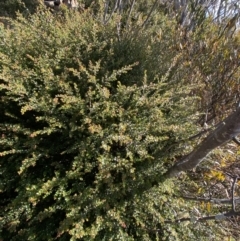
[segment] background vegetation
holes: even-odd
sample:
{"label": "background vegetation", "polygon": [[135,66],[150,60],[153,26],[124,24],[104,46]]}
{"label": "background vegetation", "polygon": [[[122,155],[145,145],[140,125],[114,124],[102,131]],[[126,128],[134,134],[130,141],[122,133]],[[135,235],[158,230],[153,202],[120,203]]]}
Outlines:
{"label": "background vegetation", "polygon": [[[0,175],[0,237],[5,240],[200,240],[235,240],[239,238],[237,217],[220,220],[214,215],[231,210],[231,192],[238,196],[237,180],[239,157],[238,147],[231,143],[218,149],[200,166],[173,179],[165,178],[164,174],[173,164],[196,148],[204,136],[225,116],[235,109],[239,99],[239,35],[237,31],[230,36],[223,25],[214,22],[211,16],[201,17],[193,29],[180,24],[178,17],[168,6],[156,5],[153,1],[141,1],[133,7],[130,1],[124,8],[104,5],[99,1],[92,3],[85,1],[85,11],[69,11],[65,7],[54,13],[40,6],[35,13],[11,15],[8,26],[1,25],[0,32]],[[4,7],[12,6],[9,0]],[[210,216],[215,218],[201,219]],[[240,203],[236,201],[236,209]]]}

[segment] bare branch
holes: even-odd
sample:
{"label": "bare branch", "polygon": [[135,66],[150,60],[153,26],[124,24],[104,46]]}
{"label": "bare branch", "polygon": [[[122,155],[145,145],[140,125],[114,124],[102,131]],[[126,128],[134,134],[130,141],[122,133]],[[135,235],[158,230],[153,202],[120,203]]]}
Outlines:
{"label": "bare branch", "polygon": [[209,216],[197,218],[198,217],[190,218],[192,217],[187,218],[183,218],[174,220],[166,220],[165,223],[171,223],[169,224],[175,223],[179,223],[187,221],[196,222],[202,222],[210,220],[223,220],[232,217],[236,216],[240,216],[240,212],[236,212],[232,210],[230,211],[225,213]]}
{"label": "bare branch", "polygon": [[238,138],[236,137],[234,137],[233,140],[236,144],[240,145],[240,142]]}
{"label": "bare branch", "polygon": [[[196,201],[207,202],[213,203],[216,204],[232,204],[233,200],[234,199],[229,199],[227,198],[225,199],[211,198],[194,197],[186,196],[181,196],[181,198],[188,200]],[[235,203],[240,203],[240,197],[236,197],[234,198]]]}
{"label": "bare branch", "polygon": [[234,196],[236,183],[238,179],[237,175],[234,179],[232,186],[232,209],[235,213],[236,210],[235,205],[235,200]]}
{"label": "bare branch", "polygon": [[106,21],[106,17],[109,6],[109,4],[110,0],[106,0],[105,4],[103,5],[105,5],[104,8],[103,22],[105,23]]}
{"label": "bare branch", "polygon": [[147,23],[148,22],[150,17],[157,6],[157,4],[159,0],[156,0],[151,9],[146,19],[142,25],[143,28]]}
{"label": "bare branch", "polygon": [[[109,17],[107,18],[109,19],[106,19],[106,15],[105,14],[107,13],[108,7],[108,3],[105,7],[104,20],[104,24],[107,24],[111,18],[113,14],[117,9],[118,5],[118,1],[120,0],[116,0],[115,3],[115,4],[111,12]],[[106,8],[107,6],[107,10]]]}
{"label": "bare branch", "polygon": [[133,7],[135,3],[135,0],[132,0],[132,1],[129,12],[126,23],[126,26],[128,26],[128,24],[130,17],[132,13]]}

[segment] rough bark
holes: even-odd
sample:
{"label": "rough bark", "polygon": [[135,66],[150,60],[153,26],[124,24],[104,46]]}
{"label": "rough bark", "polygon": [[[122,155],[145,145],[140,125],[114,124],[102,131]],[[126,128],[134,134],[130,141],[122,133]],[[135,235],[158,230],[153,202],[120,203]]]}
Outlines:
{"label": "rough bark", "polygon": [[216,148],[230,141],[236,136],[240,133],[240,107],[238,107],[236,111],[230,115],[224,120],[221,123],[221,124],[206,137],[199,146],[188,155],[184,157],[179,161],[171,168],[170,168],[166,174],[166,177],[169,178],[176,176],[183,171],[189,170],[195,168],[199,163],[203,161],[210,152]]}

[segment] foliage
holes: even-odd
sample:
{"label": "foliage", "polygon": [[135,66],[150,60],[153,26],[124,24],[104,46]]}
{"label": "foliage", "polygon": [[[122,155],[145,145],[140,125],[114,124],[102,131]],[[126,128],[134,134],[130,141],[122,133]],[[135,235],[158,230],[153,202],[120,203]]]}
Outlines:
{"label": "foliage", "polygon": [[173,191],[173,183],[168,180],[156,186],[176,155],[182,155],[183,144],[176,141],[186,137],[194,131],[195,109],[195,97],[187,97],[195,87],[183,85],[181,81],[177,81],[178,72],[171,73],[178,64],[178,56],[168,47],[172,44],[169,40],[174,33],[170,28],[170,22],[161,24],[162,38],[150,36],[152,30],[123,35],[120,41],[115,31],[115,18],[106,27],[91,17],[91,11],[86,11],[82,14],[74,13],[56,16],[43,9],[27,20],[20,15],[17,20],[12,22],[13,30],[1,29],[1,150],[1,202],[3,218],[1,220],[2,238],[9,240],[68,240],[87,239],[106,240],[135,239],[148,240],[157,235],[149,231],[156,225],[160,225],[170,214],[164,211]]}
{"label": "foliage", "polygon": [[[233,48],[227,49],[231,46],[237,46],[238,42],[225,42],[221,39],[217,39],[218,34],[214,26],[208,21],[204,22],[206,31],[201,32],[202,26],[193,33],[188,33],[163,13],[153,15],[149,22],[143,27],[147,14],[134,9],[134,18],[130,18],[126,24],[127,16],[115,12],[105,25],[101,22],[102,13],[98,14],[96,4],[91,9],[90,4],[83,13],[63,11],[53,14],[44,9],[40,8],[37,13],[26,18],[19,14],[17,19],[11,21],[11,29],[0,28],[0,117],[0,144],[0,203],[2,208],[0,212],[1,237],[5,240],[182,240],[199,240],[199,236],[214,240],[222,240],[221,232],[218,223],[212,221],[204,224],[186,223],[174,223],[181,216],[190,217],[195,204],[179,197],[183,189],[191,190],[196,194],[201,186],[198,181],[192,180],[191,175],[174,180],[164,180],[163,175],[174,162],[191,151],[198,142],[188,138],[199,131],[205,105],[203,92],[208,88],[204,77],[213,75],[217,63],[223,67],[225,63],[229,67],[228,72],[239,67],[236,63],[231,70]],[[223,51],[229,51],[224,58],[214,45],[217,40]],[[236,93],[238,73],[232,80],[232,93]],[[214,91],[215,78],[209,78],[209,84]],[[198,43],[203,43],[205,52],[201,53],[202,49],[197,49]],[[205,212],[211,212],[210,205],[203,207]],[[210,178],[219,177],[218,173],[211,172]],[[224,91],[225,85],[220,85],[217,92]],[[195,189],[191,188],[191,184],[195,185]]]}
{"label": "foliage", "polygon": [[41,1],[42,0],[6,0],[0,2],[0,16],[9,17],[16,17],[16,12],[21,12],[25,15],[27,15],[34,12]]}

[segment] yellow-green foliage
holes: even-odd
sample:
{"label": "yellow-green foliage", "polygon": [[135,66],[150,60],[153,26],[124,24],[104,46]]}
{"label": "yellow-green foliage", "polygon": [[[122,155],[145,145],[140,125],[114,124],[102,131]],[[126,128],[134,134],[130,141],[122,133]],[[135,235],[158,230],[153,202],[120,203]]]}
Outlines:
{"label": "yellow-green foliage", "polygon": [[[193,93],[198,86],[188,80],[181,52],[174,50],[175,31],[173,27],[175,23],[162,16],[162,21],[158,20],[158,26],[136,31],[123,29],[120,39],[116,29],[117,15],[106,26],[94,18],[90,9],[81,14],[65,12],[56,16],[43,9],[28,19],[19,16],[10,29],[0,28],[0,117],[0,170],[1,236],[6,240],[153,240],[159,237],[177,241],[174,226],[166,229],[162,226],[164,220],[174,218],[175,202],[172,196],[177,188],[170,179],[161,183],[161,177],[177,156],[185,155],[192,147],[182,140],[196,132],[195,122],[200,117],[196,114],[197,100]],[[180,203],[177,209],[184,205]]]}

